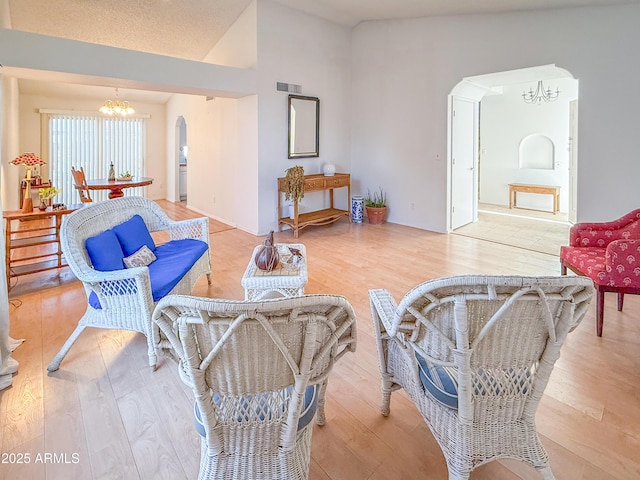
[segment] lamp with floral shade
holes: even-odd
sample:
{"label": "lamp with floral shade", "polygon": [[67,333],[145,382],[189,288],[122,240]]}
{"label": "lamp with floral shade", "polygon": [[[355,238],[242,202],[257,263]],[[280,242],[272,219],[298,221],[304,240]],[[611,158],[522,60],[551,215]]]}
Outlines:
{"label": "lamp with floral shade", "polygon": [[43,160],[34,153],[28,152],[22,154],[9,163],[16,165],[24,164],[26,168],[26,187],[22,207],[22,213],[31,213],[33,210],[33,202],[31,196],[31,171],[34,166],[46,164]]}

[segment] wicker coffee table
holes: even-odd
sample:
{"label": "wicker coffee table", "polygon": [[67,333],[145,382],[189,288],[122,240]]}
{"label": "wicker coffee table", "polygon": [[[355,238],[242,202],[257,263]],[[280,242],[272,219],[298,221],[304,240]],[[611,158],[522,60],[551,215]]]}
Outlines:
{"label": "wicker coffee table", "polygon": [[[306,262],[306,250],[304,244],[276,244],[280,255],[281,262],[273,271],[268,272],[258,269],[255,263],[254,258],[261,245],[255,248],[241,281],[242,286],[245,290],[245,300],[252,301],[281,297],[292,297],[304,295],[304,288],[308,280]],[[292,256],[288,247],[296,248],[301,251],[303,258],[296,263],[290,262]]]}

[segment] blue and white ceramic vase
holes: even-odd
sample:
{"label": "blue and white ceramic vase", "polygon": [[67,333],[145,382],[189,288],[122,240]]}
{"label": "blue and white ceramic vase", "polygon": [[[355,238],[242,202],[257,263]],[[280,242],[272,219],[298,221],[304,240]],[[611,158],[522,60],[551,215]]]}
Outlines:
{"label": "blue and white ceramic vase", "polygon": [[364,204],[364,200],[362,196],[352,196],[351,201],[351,215],[352,223],[362,223],[363,221]]}

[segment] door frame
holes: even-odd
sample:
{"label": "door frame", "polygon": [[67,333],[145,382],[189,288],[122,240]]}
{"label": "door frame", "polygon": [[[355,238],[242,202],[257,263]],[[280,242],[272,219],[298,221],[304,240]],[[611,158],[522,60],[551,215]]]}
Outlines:
{"label": "door frame", "polygon": [[[455,141],[454,128],[454,106],[456,101],[464,101],[473,105],[473,128],[473,172],[472,211],[470,223],[477,221],[478,215],[478,182],[479,136],[479,100],[460,95],[450,94],[448,97],[448,129],[447,133],[448,137],[447,166],[447,175],[449,180],[447,183],[448,192],[447,197],[448,208],[447,209],[447,228],[448,232],[453,231],[453,186],[455,181],[453,164],[454,160],[453,155],[453,142]],[[455,228],[463,226],[461,225]]]}
{"label": "door frame", "polygon": [[[453,96],[462,97],[477,102],[479,112],[480,103],[483,97],[488,94],[502,94],[502,85],[551,78],[569,78],[577,80],[570,72],[553,64],[545,65],[501,72],[497,72],[469,77],[464,77],[459,83],[454,86],[448,96],[447,151],[447,187],[446,210],[446,225],[447,233],[452,233],[452,181],[452,147],[453,143],[452,120]],[[579,97],[571,107],[575,107],[575,128],[572,137],[575,156],[570,161],[570,168],[575,176],[575,181],[569,184],[569,196],[574,203],[574,209],[577,217],[577,192],[578,188],[577,173],[578,162],[577,143],[578,128],[577,124],[578,106]],[[477,221],[478,187],[476,182],[474,196],[475,212],[474,216]],[[480,118],[478,113],[477,117],[477,127],[474,142],[479,143]],[[480,170],[479,161],[475,166],[475,177],[478,182]],[[477,149],[476,160],[479,160],[479,149]]]}

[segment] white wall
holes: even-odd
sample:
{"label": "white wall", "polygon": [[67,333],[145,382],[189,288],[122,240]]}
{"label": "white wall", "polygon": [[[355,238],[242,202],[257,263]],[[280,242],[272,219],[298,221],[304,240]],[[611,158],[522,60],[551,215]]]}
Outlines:
{"label": "white wall", "polygon": [[[189,208],[216,219],[254,234],[258,233],[257,132],[257,100],[255,94],[236,99],[217,97],[207,100],[206,96],[174,95],[167,105],[167,174],[170,186],[167,195],[170,200],[178,199],[178,185],[176,160],[175,125],[178,117],[183,116],[186,122],[189,153],[187,172],[187,204]],[[256,28],[257,7],[254,1],[206,57],[206,61],[240,68],[255,69],[257,61]]]}
{"label": "white wall", "polygon": [[20,178],[20,169],[8,163],[20,154],[19,115],[19,95],[17,79],[4,76],[0,74],[1,86],[1,111],[2,116],[0,120],[2,141],[0,145],[0,189],[2,208],[6,210],[13,210],[18,208],[19,203],[18,199],[19,195],[18,187]]}
{"label": "white wall", "polygon": [[[189,150],[187,203],[190,208],[254,234],[261,235],[277,228],[277,178],[283,176],[286,168],[298,164],[303,165],[306,173],[320,173],[324,163],[334,163],[339,171],[350,171],[349,145],[350,139],[349,93],[350,69],[350,30],[288,8],[269,0],[261,0],[251,4],[205,59],[210,62],[242,68],[257,69],[258,95],[235,100],[219,98],[206,102],[204,98],[178,95],[169,102],[167,114],[167,128],[174,132],[176,118],[182,114],[187,124]],[[290,160],[287,157],[287,94],[275,90],[277,80],[302,85],[304,95],[318,96],[320,100],[320,158]],[[313,193],[306,196],[300,211],[322,208],[328,204],[328,193]],[[169,183],[175,186],[175,136],[172,132],[167,141]],[[336,204],[345,209],[348,204],[346,189],[336,191]]]}
{"label": "white wall", "polygon": [[[499,205],[509,205],[508,183],[524,183],[560,186],[560,212],[567,212],[569,196],[569,152],[567,148],[569,135],[569,103],[577,97],[577,81],[572,79],[556,79],[543,82],[545,87],[551,88],[554,92],[557,87],[561,92],[556,101],[548,103],[526,104],[522,97],[522,92],[531,88],[536,89],[536,82],[517,85],[504,86],[502,95],[489,95],[484,97],[481,102],[479,198],[481,202]],[[525,168],[520,164],[520,146],[523,139],[532,134],[544,135],[553,142],[555,158],[551,169],[541,169]],[[551,211],[554,202],[550,195],[538,195],[522,193],[517,195],[517,205],[521,207]]]}
{"label": "white wall", "polygon": [[374,188],[381,184],[388,192],[390,221],[437,231],[446,231],[446,212],[447,94],[464,77],[540,65],[554,64],[569,71],[580,83],[578,198],[578,220],[604,220],[618,217],[640,205],[640,192],[636,184],[640,174],[636,139],[640,124],[636,113],[640,107],[640,97],[634,94],[640,73],[640,64],[629,56],[629,46],[640,45],[640,5],[627,5],[514,13],[425,18],[421,19],[365,22],[354,28],[352,54],[352,170],[364,187]]}
{"label": "white wall", "polygon": [[[258,145],[259,158],[257,183],[259,191],[258,206],[260,235],[277,228],[277,178],[284,176],[286,168],[296,165],[303,165],[306,174],[321,173],[323,164],[334,163],[338,172],[351,172],[350,151],[350,29],[297,11],[268,0],[261,0],[258,4]],[[276,91],[276,85],[278,81],[302,85],[302,95],[319,97],[320,101],[320,156],[316,158],[287,159],[287,116],[288,94]],[[328,192],[315,192],[305,195],[301,207],[302,212],[328,207]],[[337,189],[335,193],[336,207],[348,209],[347,189]]]}
{"label": "white wall", "polygon": [[[0,73],[0,159],[14,159],[18,154],[18,95],[17,80],[13,78],[6,78]],[[5,266],[6,262],[5,238],[3,234],[0,239],[0,302],[0,391],[12,384],[12,374],[17,368],[17,362],[11,358],[11,352],[9,344],[9,314],[8,289]],[[7,193],[14,190],[8,187],[17,184],[19,178],[16,171],[14,179],[6,174],[7,169],[1,168],[0,173],[0,209],[8,210],[6,201]],[[6,18],[0,9],[0,24]]]}

